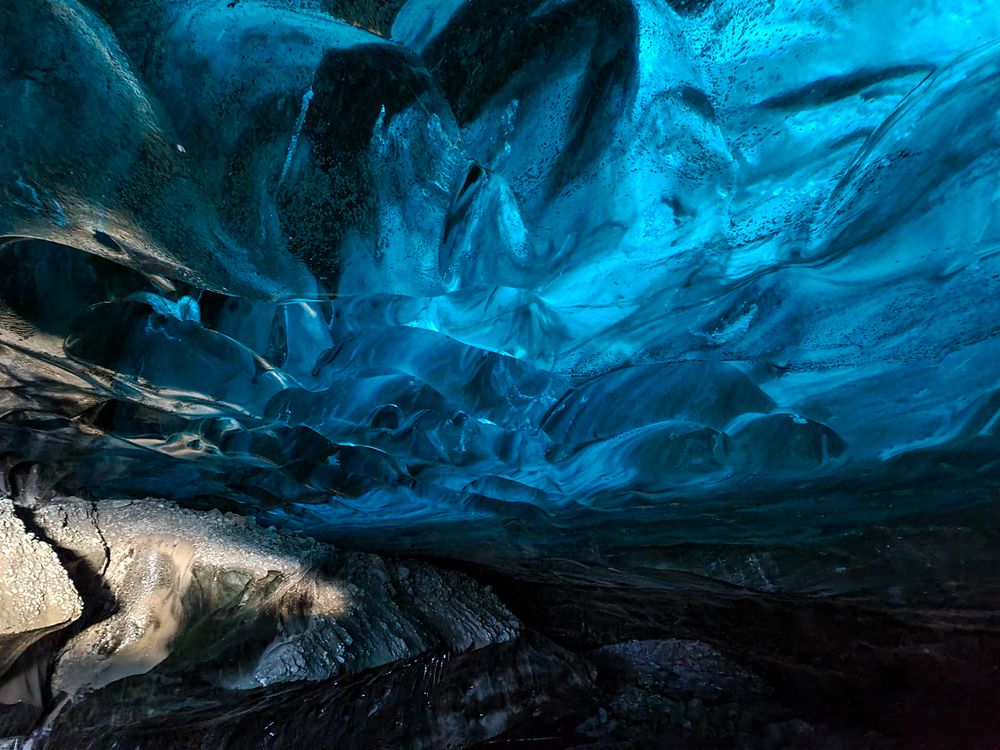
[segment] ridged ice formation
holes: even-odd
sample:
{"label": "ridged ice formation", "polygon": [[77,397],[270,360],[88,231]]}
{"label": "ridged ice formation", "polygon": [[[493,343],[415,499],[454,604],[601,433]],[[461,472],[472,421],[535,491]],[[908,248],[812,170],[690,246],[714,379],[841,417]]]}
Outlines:
{"label": "ridged ice formation", "polygon": [[[811,0],[688,2],[652,0],[409,0],[384,39],[303,2],[199,0],[14,0],[0,8],[0,369],[0,438],[14,460],[39,462],[48,485],[93,495],[153,496],[256,514],[263,520],[333,537],[362,527],[383,545],[475,557],[481,541],[563,546],[573,557],[626,549],[657,567],[672,544],[781,546],[814,563],[826,544],[841,550],[788,584],[805,589],[866,590],[878,569],[848,576],[857,552],[836,546],[879,526],[890,536],[980,509],[996,486],[1000,427],[1000,118],[1000,17],[992,3],[916,1],[887,11],[882,5]],[[765,589],[780,577],[751,555],[741,571],[721,573],[719,560],[685,566]]]}

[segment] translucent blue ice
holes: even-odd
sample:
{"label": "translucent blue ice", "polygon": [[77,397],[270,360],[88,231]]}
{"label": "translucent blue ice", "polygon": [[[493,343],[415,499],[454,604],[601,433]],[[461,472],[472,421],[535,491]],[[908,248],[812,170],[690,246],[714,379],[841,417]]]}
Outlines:
{"label": "translucent blue ice", "polygon": [[117,3],[107,0],[16,0],[0,12],[0,386],[0,433],[6,453],[42,464],[51,481],[78,492],[161,496],[241,510],[315,534],[392,533],[388,546],[421,549],[422,535],[444,527],[454,544],[559,544],[571,550],[703,544],[815,545],[880,524],[926,523],[986,503],[1000,476],[1000,17],[992,2],[839,3],[828,0],[729,0],[671,5],[661,0],[408,0],[386,40],[319,11],[266,0]]}

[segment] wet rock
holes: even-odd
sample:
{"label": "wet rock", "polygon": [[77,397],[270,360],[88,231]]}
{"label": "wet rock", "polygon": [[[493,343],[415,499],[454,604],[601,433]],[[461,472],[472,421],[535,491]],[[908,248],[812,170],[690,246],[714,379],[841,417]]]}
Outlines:
{"label": "wet rock", "polygon": [[92,533],[96,528],[108,554],[106,567],[94,569],[114,601],[113,611],[89,625],[67,643],[57,659],[52,688],[72,696],[160,666],[170,672],[199,669],[204,679],[234,689],[301,680],[315,680],[376,667],[440,648],[452,654],[511,639],[520,627],[497,598],[466,577],[416,562],[404,565],[361,553],[345,553],[307,539],[284,536],[229,515],[185,511],[172,504],[154,501],[86,501],[66,498],[36,514],[39,524],[77,556],[99,555]]}
{"label": "wet rock", "polygon": [[[0,677],[4,674],[24,651],[33,643],[47,634],[64,627],[76,620],[82,612],[82,601],[51,546],[27,530],[18,516],[10,499],[0,499],[0,567],[4,576],[0,580]],[[15,696],[4,696],[5,703]]]}
{"label": "wet rock", "polygon": [[[591,734],[595,737],[634,741],[656,737],[682,742],[689,733],[704,742],[709,739],[735,741],[751,732],[761,718],[774,716],[781,709],[770,697],[766,686],[758,676],[724,656],[709,644],[697,640],[665,639],[624,642],[605,646],[587,655],[598,668],[598,681],[610,707],[611,727],[593,726]],[[743,716],[749,721],[744,727]]]}
{"label": "wet rock", "polygon": [[436,750],[442,748],[505,747],[499,738],[513,731],[529,737],[544,734],[545,728],[589,706],[594,689],[592,670],[584,660],[531,633],[459,655],[425,654],[411,660],[337,679],[239,691],[206,687],[194,677],[146,675],[132,678],[86,697],[66,710],[51,735],[51,747],[104,748],[114,741],[176,749],[331,747],[340,749],[405,748]]}
{"label": "wet rock", "polygon": [[699,641],[675,639],[631,641],[602,647],[592,655],[592,659],[602,670],[674,699],[729,700],[762,692],[763,685],[759,678],[751,672],[735,664],[710,645]]}
{"label": "wet rock", "polygon": [[[522,633],[520,624],[491,591],[462,573],[439,569],[419,560],[396,561],[369,554],[342,551],[307,538],[286,535],[234,514],[189,511],[154,499],[93,501],[59,496],[18,509],[57,549],[87,598],[83,621],[66,637],[22,661],[0,698],[11,694],[10,685],[33,686],[34,704],[0,712],[0,726],[6,735],[25,735],[38,721],[43,704],[48,714],[33,737],[45,747],[98,747],[155,739],[156,746],[183,748],[324,746],[349,747],[463,747],[537,720],[555,721],[588,705],[594,694],[592,665],[540,636]],[[83,608],[53,547],[26,533],[6,500],[4,550],[14,543],[45,562],[11,572],[64,576],[74,618]],[[45,610],[52,585],[14,611],[7,601],[31,580],[12,577],[1,601],[12,615],[4,624],[35,637],[65,623]],[[208,726],[193,720],[205,712],[214,717]]]}

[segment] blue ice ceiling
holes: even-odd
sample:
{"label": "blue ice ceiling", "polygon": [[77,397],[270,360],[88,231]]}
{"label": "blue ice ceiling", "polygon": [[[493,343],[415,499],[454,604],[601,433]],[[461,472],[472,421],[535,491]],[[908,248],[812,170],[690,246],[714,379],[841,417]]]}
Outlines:
{"label": "blue ice ceiling", "polygon": [[815,544],[826,539],[977,507],[995,495],[1000,438],[1000,35],[1000,14],[993,3],[592,0],[408,0],[385,39],[302,2],[14,0],[0,9],[0,416],[0,438],[11,460],[38,462],[47,482],[90,495],[159,496],[235,509],[315,534],[384,533],[404,549],[429,528],[467,528],[466,544],[501,538],[536,545]]}

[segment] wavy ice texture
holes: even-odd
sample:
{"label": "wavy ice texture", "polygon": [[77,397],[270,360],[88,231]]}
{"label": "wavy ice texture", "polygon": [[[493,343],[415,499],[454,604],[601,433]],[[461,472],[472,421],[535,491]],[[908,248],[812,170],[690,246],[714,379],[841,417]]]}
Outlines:
{"label": "wavy ice texture", "polygon": [[[814,0],[667,4],[656,0],[409,0],[398,13],[388,41],[330,17],[308,3],[20,0],[0,10],[0,164],[1,438],[14,460],[40,462],[49,483],[65,491],[159,497],[230,508],[323,538],[375,538],[378,546],[514,564],[538,553],[653,567],[682,567],[756,586],[854,593],[899,586],[899,571],[878,569],[886,537],[936,549],[990,515],[1000,447],[1000,114],[1000,17],[990,3],[918,1],[894,10],[890,32],[882,5]],[[728,551],[734,550],[754,574],[720,572]]]}

